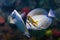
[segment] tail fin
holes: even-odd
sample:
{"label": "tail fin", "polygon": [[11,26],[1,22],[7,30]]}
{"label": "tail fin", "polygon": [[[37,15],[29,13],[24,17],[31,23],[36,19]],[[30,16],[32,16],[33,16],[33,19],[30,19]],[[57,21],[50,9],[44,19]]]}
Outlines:
{"label": "tail fin", "polygon": [[55,17],[55,15],[52,9],[51,8],[48,14],[49,17]]}

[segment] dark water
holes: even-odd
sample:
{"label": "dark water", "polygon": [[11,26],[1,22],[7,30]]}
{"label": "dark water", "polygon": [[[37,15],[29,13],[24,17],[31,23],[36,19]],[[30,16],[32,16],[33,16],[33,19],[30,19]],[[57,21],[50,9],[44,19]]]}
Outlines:
{"label": "dark water", "polygon": [[[60,38],[60,36],[51,35],[49,36],[45,35],[45,33],[46,31],[55,29],[59,31],[60,33],[60,0],[0,0],[0,16],[3,16],[4,17],[6,22],[4,23],[7,23],[7,26],[6,24],[3,26],[0,25],[0,32],[3,31],[3,32],[2,36],[1,34],[0,36],[0,40],[1,40],[1,38],[4,40],[20,40],[18,39],[23,40],[27,40],[29,39],[27,38],[23,35],[22,34],[17,28],[16,25],[11,24],[13,25],[9,24],[8,24],[7,19],[10,14],[11,14],[14,9],[15,9],[19,12],[20,12],[22,8],[27,7],[31,8],[29,9],[31,10],[37,8],[42,8],[47,10],[48,13],[50,8],[55,12],[56,17],[53,21],[53,22],[50,26],[50,27],[45,30],[38,30],[40,31],[34,30],[29,30],[30,33],[32,37],[30,37],[32,38],[28,40],[40,40],[40,39],[43,40],[58,40],[58,38]],[[14,34],[12,37],[12,34],[11,35],[11,37],[9,33],[12,33]],[[25,19],[24,17],[24,21],[27,21]],[[9,31],[6,31],[7,29]],[[2,30],[6,30],[4,31]],[[6,33],[5,34],[5,32],[6,32]],[[59,33],[59,35],[60,35],[60,34]],[[51,37],[52,37],[52,38],[51,39]],[[60,40],[60,39],[59,39],[59,40]]]}

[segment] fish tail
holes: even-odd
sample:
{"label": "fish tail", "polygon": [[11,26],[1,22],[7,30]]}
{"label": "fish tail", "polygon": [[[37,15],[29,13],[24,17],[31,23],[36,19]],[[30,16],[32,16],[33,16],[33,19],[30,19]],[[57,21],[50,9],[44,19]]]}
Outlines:
{"label": "fish tail", "polygon": [[27,32],[24,33],[24,34],[26,37],[30,38],[30,34]]}

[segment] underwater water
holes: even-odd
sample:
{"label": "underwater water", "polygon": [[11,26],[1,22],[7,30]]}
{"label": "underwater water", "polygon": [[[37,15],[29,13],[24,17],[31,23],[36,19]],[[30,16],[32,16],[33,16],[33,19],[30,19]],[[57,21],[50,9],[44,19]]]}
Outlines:
{"label": "underwater water", "polygon": [[[0,40],[60,40],[60,0],[0,0],[0,15],[2,17],[2,19],[0,18]],[[41,8],[41,12],[42,12],[42,14],[45,13],[42,11],[42,9],[45,9],[45,11],[47,11],[47,14],[51,8],[53,10],[56,17],[55,18],[52,18],[53,20],[51,24],[47,29],[42,29],[42,30],[28,30],[31,36],[31,38],[28,38],[27,37],[23,35],[23,33],[21,32],[22,31],[17,28],[17,26],[15,24],[11,24],[9,20],[11,18],[8,19],[9,15],[12,13],[13,10],[15,9],[16,10],[19,12],[19,14],[21,14],[28,11],[28,9],[27,9],[26,10],[24,9],[24,11],[23,12],[21,12],[23,8],[29,8],[29,12],[32,10],[37,8]],[[24,16],[23,20],[24,20],[24,22],[26,23],[26,16]],[[37,14],[37,13],[36,13]],[[37,19],[37,18],[36,18]],[[3,22],[2,21],[3,21]],[[2,22],[2,23],[1,23]]]}

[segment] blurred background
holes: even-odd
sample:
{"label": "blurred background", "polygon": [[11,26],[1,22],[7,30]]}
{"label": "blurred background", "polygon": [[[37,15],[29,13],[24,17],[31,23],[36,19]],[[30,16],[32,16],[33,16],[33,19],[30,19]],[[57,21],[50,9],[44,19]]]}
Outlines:
{"label": "blurred background", "polygon": [[[60,0],[0,0],[0,40],[60,40]],[[17,25],[9,25],[7,21],[8,16],[11,14],[14,9],[15,9],[19,12],[22,12],[20,11],[24,8],[29,8],[31,10],[37,8],[42,8],[47,10],[48,12],[50,8],[53,9],[56,16],[55,20],[53,20],[53,22],[48,29],[44,30],[40,30],[36,31],[37,30],[33,31],[35,30],[29,30],[29,31],[32,36],[30,39],[27,38],[23,35],[22,34],[15,26]],[[11,26],[14,26],[12,29]]]}

